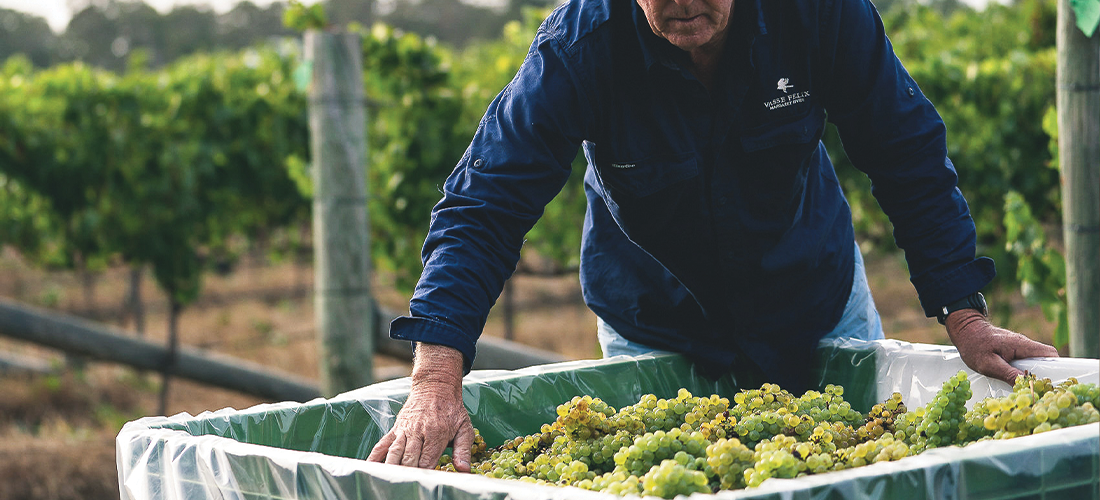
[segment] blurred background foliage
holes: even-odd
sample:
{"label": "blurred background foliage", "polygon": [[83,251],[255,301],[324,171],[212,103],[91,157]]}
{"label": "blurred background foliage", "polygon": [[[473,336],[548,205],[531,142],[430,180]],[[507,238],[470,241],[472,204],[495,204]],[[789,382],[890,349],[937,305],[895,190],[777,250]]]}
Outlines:
{"label": "blurred background foliage", "polygon": [[[183,305],[196,297],[204,270],[231,264],[244,247],[260,242],[295,251],[306,239],[310,206],[306,96],[295,75],[302,70],[298,34],[283,26],[285,3],[260,7],[245,1],[222,15],[198,7],[179,7],[162,14],[142,3],[96,0],[78,10],[63,33],[56,34],[39,18],[0,8],[0,245],[12,245],[38,266],[92,269],[119,262],[151,265],[159,285]],[[1031,296],[1044,304],[1061,298],[1053,256],[1005,243],[1012,235],[1028,234],[1056,253],[1060,231],[1029,232],[1028,227],[1060,227],[1059,173],[1052,157],[1050,116],[1055,98],[1054,0],[1021,0],[976,11],[954,0],[877,2],[898,56],[942,115],[948,129],[948,147],[976,222],[981,253],[996,258],[1000,270],[996,287],[1032,286]],[[486,106],[514,75],[549,5],[541,0],[514,0],[491,8],[451,0],[331,1],[324,3],[328,25],[363,33],[364,78],[368,103],[369,209],[375,265],[395,275],[400,288],[408,291],[420,273],[420,248],[442,183],[464,151]],[[527,239],[545,263],[541,272],[566,272],[576,269],[584,210],[583,157],[578,157],[572,178]],[[866,251],[893,251],[890,224],[870,194],[868,178],[850,165],[834,129],[824,138],[851,204],[858,235]],[[1054,269],[1028,281],[1025,270]]]}

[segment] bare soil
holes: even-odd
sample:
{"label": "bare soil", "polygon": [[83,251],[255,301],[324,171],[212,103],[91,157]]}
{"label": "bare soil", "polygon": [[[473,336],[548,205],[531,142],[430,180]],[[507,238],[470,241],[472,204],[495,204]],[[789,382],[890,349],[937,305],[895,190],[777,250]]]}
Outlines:
{"label": "bare soil", "polygon": [[[160,375],[140,372],[123,366],[71,359],[58,352],[0,336],[0,355],[45,360],[60,370],[50,375],[0,373],[0,499],[53,500],[102,500],[119,498],[113,439],[125,422],[156,413]],[[312,271],[309,266],[287,262],[273,263],[256,257],[244,259],[236,270],[226,275],[208,275],[201,298],[181,314],[181,343],[242,358],[313,379],[317,379],[316,340],[313,324]],[[48,272],[30,268],[17,254],[0,251],[0,297],[102,321],[132,331],[134,326],[124,306],[130,270],[119,266],[96,274],[91,281],[74,272]],[[576,276],[548,278],[517,275],[511,282],[516,299],[515,340],[576,359],[600,357],[595,331],[595,316],[584,306]],[[888,337],[915,342],[947,343],[945,331],[934,321],[924,317],[899,255],[872,255],[867,258],[869,280]],[[167,414],[197,413],[229,407],[244,408],[265,402],[260,398],[174,379],[170,386]],[[1000,319],[1001,325],[1050,343],[1053,329],[1036,308],[1025,307],[1017,294],[990,298],[994,306],[1013,311]],[[146,339],[163,342],[167,332],[166,300],[146,272],[142,298],[146,311]],[[386,308],[406,312],[408,298],[394,291],[392,284],[381,276],[374,284],[376,299]],[[498,308],[491,314],[484,334],[503,337],[505,329]],[[400,361],[378,355],[375,367],[409,366]]]}

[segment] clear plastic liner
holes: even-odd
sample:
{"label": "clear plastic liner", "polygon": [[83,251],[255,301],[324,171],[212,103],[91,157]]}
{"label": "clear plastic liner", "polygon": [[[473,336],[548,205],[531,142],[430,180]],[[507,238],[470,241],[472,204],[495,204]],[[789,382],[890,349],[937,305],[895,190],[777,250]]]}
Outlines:
{"label": "clear plastic liner", "polygon": [[[569,487],[564,488],[366,462],[362,460],[392,423],[409,390],[409,379],[400,379],[305,403],[264,404],[243,410],[225,409],[196,416],[148,417],[126,424],[117,438],[116,455],[122,499],[477,499],[612,499],[618,497]],[[1100,423],[1020,438],[938,449],[899,461],[789,480],[768,480],[759,488],[690,497],[725,499],[1006,499],[1015,498],[1100,499]],[[568,362],[511,371],[474,371],[464,379],[463,398],[473,422],[490,445],[533,432],[554,419],[556,406],[576,395],[590,394],[618,407],[636,402],[645,393],[671,398],[682,386],[696,395],[722,394],[729,397],[739,389],[736,373],[717,380],[706,378],[681,356],[665,355]],[[954,349],[892,341],[823,343],[815,373],[817,385],[840,384],[846,388],[845,398],[863,412],[897,390],[911,408],[926,403],[946,378],[964,368]],[[1023,361],[1016,366],[1056,380],[1073,376],[1084,382],[1097,382],[1100,365],[1097,360],[1053,359]],[[976,398],[1009,392],[1009,386],[968,371]]]}
{"label": "clear plastic liner", "polygon": [[[1011,384],[979,374],[967,368],[954,347],[911,343],[893,340],[867,341],[852,339],[827,341],[821,344],[823,352],[835,355],[847,355],[852,352],[859,353],[875,352],[877,356],[867,358],[880,360],[876,367],[875,376],[877,390],[874,402],[886,401],[895,391],[901,393],[907,406],[913,408],[927,404],[940,389],[943,381],[961,371],[967,372],[973,394],[968,403],[968,408],[972,408],[974,403],[991,396],[1002,397],[1011,393]],[[1033,373],[1057,383],[1072,377],[1083,383],[1100,383],[1100,361],[1095,359],[1075,358],[1030,358],[1010,363],[1016,368]],[[853,367],[858,367],[858,363],[853,363]]]}

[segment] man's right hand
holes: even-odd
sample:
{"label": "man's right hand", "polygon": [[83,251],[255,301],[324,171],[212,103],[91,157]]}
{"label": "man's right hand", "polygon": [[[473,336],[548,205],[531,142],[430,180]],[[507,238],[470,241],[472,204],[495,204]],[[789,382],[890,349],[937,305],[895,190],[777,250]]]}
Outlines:
{"label": "man's right hand", "polygon": [[446,447],[453,441],[453,463],[457,471],[469,472],[474,432],[469,416],[462,402],[461,387],[463,355],[455,349],[440,345],[419,343],[417,347],[412,376],[412,384],[408,398],[397,416],[394,426],[376,445],[368,457],[368,461],[389,463],[422,468],[434,468]]}

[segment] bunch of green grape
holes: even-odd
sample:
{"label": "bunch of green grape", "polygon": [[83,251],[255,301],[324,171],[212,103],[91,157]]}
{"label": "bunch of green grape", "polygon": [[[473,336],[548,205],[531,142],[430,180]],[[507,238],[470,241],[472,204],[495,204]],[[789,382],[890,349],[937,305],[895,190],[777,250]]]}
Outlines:
{"label": "bunch of green grape", "polygon": [[1038,379],[1033,376],[1019,376],[1016,381],[1012,393],[1002,398],[989,398],[977,404],[965,417],[965,426],[959,433],[973,440],[991,439],[1003,439],[1045,432],[1071,426],[1100,422],[1100,415],[1095,404],[1098,390],[1096,384],[1081,384],[1075,379],[1071,378],[1061,384],[1053,385],[1049,379]]}
{"label": "bunch of green grape", "polygon": [[721,438],[706,448],[707,465],[711,474],[718,482],[721,489],[734,489],[746,487],[744,473],[746,469],[751,469],[754,465],[754,452],[745,446],[736,438],[727,439]]}
{"label": "bunch of green grape", "polygon": [[[792,478],[905,458],[935,447],[965,444],[980,440],[1008,438],[1100,421],[1097,405],[1100,393],[1095,384],[1081,384],[1073,378],[1057,385],[1031,375],[1018,377],[1010,395],[977,402],[969,412],[965,407],[972,394],[965,371],[950,377],[927,405],[909,411],[898,392],[863,415],[843,399],[843,387],[832,385],[796,396],[773,384],[738,392],[731,400],[717,395],[698,397],[681,388],[674,398],[662,399],[652,394],[643,395],[637,403],[616,410],[598,397],[577,396],[557,407],[556,421],[542,425],[538,433],[512,439],[489,450],[478,432],[472,450],[471,472],[492,477],[580,488],[619,495],[646,495],[666,498],[758,486],[770,478]],[[442,456],[438,469],[455,471],[449,455]]]}
{"label": "bunch of green grape", "polygon": [[966,409],[966,403],[972,395],[967,375],[964,371],[960,371],[955,375],[944,382],[941,389],[927,406],[919,409],[917,415],[920,419],[916,426],[916,432],[910,435],[912,444],[920,450],[956,444]]}
{"label": "bunch of green grape", "polygon": [[683,452],[690,457],[705,457],[705,451],[710,442],[698,431],[685,431],[677,427],[666,432],[659,430],[652,433],[647,433],[635,438],[633,444],[622,448],[614,455],[614,463],[635,475],[642,475],[649,471],[652,467]]}
{"label": "bunch of green grape", "polygon": [[891,398],[883,403],[876,404],[867,415],[865,424],[857,429],[856,433],[859,440],[877,439],[888,433],[893,434],[896,430],[895,422],[898,416],[906,413],[906,407],[901,397],[900,393],[894,393]]}

